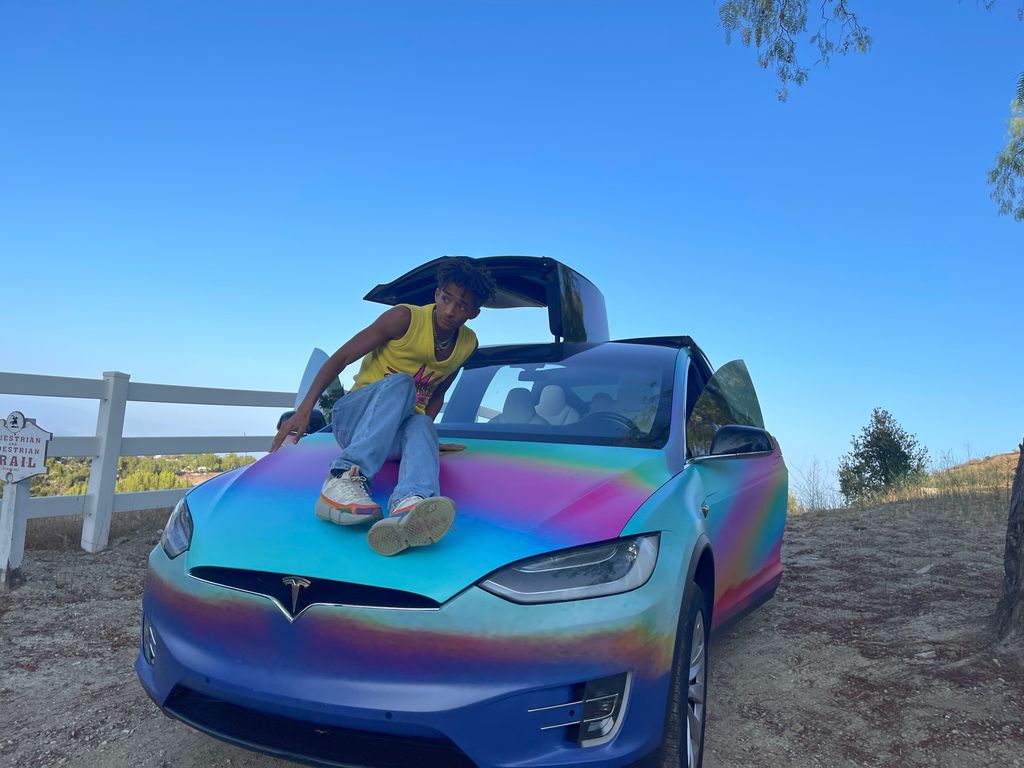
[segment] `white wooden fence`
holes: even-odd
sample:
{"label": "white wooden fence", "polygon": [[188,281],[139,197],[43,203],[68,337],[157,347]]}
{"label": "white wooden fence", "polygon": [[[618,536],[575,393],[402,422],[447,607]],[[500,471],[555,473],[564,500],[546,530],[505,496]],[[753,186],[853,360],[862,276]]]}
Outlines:
{"label": "white wooden fence", "polygon": [[[0,517],[0,583],[7,583],[9,576],[17,572],[23,559],[26,520],[34,518],[83,515],[81,547],[89,552],[98,552],[107,545],[112,514],[116,512],[155,509],[173,506],[188,489],[173,489],[131,493],[114,493],[119,456],[267,451],[273,436],[123,437],[122,433],[127,401],[142,402],[292,408],[296,393],[178,386],[132,382],[128,373],[105,372],[102,379],[87,379],[0,372],[0,394],[94,399],[100,402],[95,436],[84,437],[54,436],[49,445],[48,457],[92,457],[87,495],[29,498],[29,479],[4,486],[3,513]],[[41,424],[45,429],[59,429],[59,425]],[[268,427],[277,421],[268,419]]]}

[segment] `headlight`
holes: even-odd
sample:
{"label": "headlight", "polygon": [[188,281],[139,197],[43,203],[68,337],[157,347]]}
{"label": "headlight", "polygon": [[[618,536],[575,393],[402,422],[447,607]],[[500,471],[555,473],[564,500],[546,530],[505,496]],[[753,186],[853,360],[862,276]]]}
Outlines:
{"label": "headlight", "polygon": [[659,533],[573,549],[524,561],[500,571],[478,584],[482,588],[515,603],[530,604],[576,600],[622,593],[638,588],[647,582],[654,570],[659,548]]}
{"label": "headlight", "polygon": [[173,559],[189,549],[193,533],[193,523],[186,500],[182,498],[175,506],[164,529],[160,543],[168,557]]}

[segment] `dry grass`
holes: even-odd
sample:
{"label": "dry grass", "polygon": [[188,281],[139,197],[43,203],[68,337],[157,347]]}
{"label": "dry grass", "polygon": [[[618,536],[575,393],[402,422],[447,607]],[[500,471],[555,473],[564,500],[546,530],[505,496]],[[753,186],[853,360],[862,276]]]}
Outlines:
{"label": "dry grass", "polygon": [[[83,521],[82,515],[71,515],[63,517],[30,519],[27,523],[25,549],[30,550],[63,550],[79,548]],[[109,537],[110,542],[130,536],[142,530],[151,529],[154,533],[162,530],[171,511],[170,507],[159,509],[117,513],[113,515]],[[216,476],[219,472],[185,473],[183,476],[191,488]],[[86,496],[79,494],[84,508]]]}
{"label": "dry grass", "polygon": [[965,514],[972,514],[986,511],[1005,518],[1009,509],[1013,479],[1018,459],[1016,451],[958,463],[948,452],[941,457],[938,469],[931,472],[924,482],[895,489],[884,497],[885,502],[897,504],[916,501],[927,502],[928,508]]}
{"label": "dry grass", "polygon": [[[1005,519],[1009,509],[1013,479],[1018,459],[1016,451],[982,458],[959,461],[950,453],[943,454],[936,466],[922,481],[900,485],[881,496],[866,499],[853,506],[859,509],[875,507],[881,504],[891,504],[901,509],[913,510],[923,507],[947,514],[973,515],[980,513]],[[790,480],[796,503],[790,505],[790,513],[826,511],[850,508],[834,485],[834,475],[815,458],[807,469],[792,471]]]}
{"label": "dry grass", "polygon": [[[27,523],[25,550],[73,550],[79,548],[83,523],[81,514],[66,517],[31,519]],[[109,541],[113,544],[124,538],[149,529],[154,533],[161,531],[170,513],[170,508],[161,509],[118,513],[113,515],[109,537]]]}

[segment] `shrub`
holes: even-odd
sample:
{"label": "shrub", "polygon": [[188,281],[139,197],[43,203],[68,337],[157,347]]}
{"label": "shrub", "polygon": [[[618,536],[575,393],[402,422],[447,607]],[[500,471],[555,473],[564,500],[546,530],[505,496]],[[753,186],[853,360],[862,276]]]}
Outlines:
{"label": "shrub", "polygon": [[871,420],[861,431],[861,435],[852,437],[852,451],[841,458],[838,472],[840,491],[848,502],[862,501],[905,486],[920,482],[926,475],[927,448],[919,445],[916,436],[907,433],[889,412],[881,408],[875,408],[872,413]]}

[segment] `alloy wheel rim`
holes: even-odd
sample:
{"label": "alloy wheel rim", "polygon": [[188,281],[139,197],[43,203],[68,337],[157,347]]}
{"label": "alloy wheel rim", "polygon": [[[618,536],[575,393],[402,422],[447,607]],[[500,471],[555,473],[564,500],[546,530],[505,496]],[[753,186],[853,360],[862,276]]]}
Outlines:
{"label": "alloy wheel rim", "polygon": [[688,676],[686,717],[687,721],[686,730],[687,766],[694,766],[700,749],[703,733],[702,727],[705,711],[706,657],[704,622],[703,613],[698,610],[692,633]]}

